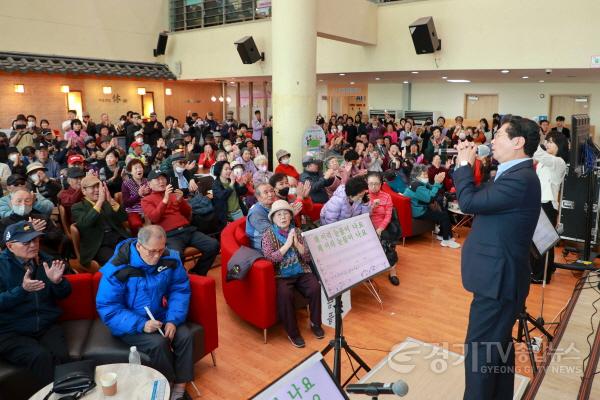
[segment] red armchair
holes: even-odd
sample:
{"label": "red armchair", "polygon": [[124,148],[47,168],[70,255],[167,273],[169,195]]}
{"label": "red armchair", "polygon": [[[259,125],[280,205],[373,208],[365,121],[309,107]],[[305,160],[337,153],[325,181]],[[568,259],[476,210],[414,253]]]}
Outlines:
{"label": "red armchair", "polygon": [[416,219],[412,218],[411,200],[410,198],[401,194],[394,192],[388,184],[386,182],[382,186],[382,190],[391,196],[395,208],[397,212],[402,231],[402,236],[403,246],[404,246],[406,238],[420,235],[424,233],[433,231],[435,224],[431,221]]}
{"label": "red armchair", "polygon": [[276,292],[274,266],[271,262],[264,259],[256,260],[243,280],[226,281],[227,265],[232,256],[242,245],[249,246],[249,242],[245,232],[246,219],[242,218],[228,224],[221,234],[221,265],[223,294],[227,303],[240,318],[263,330],[264,342],[267,343],[267,330],[277,322],[276,307]]}

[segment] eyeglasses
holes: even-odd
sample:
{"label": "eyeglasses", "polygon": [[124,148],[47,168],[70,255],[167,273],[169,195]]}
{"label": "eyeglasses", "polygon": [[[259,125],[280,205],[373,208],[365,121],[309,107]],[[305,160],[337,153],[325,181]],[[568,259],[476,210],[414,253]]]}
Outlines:
{"label": "eyeglasses", "polygon": [[143,248],[151,255],[155,255],[153,256],[160,255],[165,251],[165,247],[164,247],[161,249],[150,249],[143,245],[142,243],[138,242],[142,248]]}

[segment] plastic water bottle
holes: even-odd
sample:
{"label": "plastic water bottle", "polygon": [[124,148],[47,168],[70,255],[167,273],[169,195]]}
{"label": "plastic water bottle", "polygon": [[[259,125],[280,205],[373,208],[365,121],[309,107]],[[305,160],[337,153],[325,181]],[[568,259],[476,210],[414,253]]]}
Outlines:
{"label": "plastic water bottle", "polygon": [[132,346],[130,347],[129,360],[129,364],[131,364],[136,371],[140,369],[138,366],[141,365],[141,358],[136,346]]}

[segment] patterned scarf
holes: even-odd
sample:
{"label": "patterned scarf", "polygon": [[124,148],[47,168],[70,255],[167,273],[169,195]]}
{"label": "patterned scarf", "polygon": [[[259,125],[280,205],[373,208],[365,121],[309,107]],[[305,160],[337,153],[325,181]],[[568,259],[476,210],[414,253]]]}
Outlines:
{"label": "patterned scarf", "polygon": [[[278,264],[279,272],[279,276],[283,278],[289,278],[297,276],[303,273],[303,268],[300,262],[296,249],[292,246],[284,255],[282,261]],[[286,243],[290,231],[289,229],[285,230],[280,228],[273,223],[271,229],[272,230],[280,248]]]}

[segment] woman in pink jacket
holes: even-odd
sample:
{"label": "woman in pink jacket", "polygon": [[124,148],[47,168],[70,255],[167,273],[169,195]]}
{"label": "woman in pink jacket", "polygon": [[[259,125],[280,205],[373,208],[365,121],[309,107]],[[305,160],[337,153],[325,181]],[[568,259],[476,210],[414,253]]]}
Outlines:
{"label": "woman in pink jacket", "polygon": [[399,280],[396,273],[396,265],[398,258],[396,251],[396,245],[399,240],[400,231],[397,217],[393,219],[394,208],[391,196],[387,193],[381,190],[383,180],[380,172],[370,172],[367,176],[367,182],[369,190],[369,202],[371,210],[371,220],[380,239],[385,253],[391,266],[389,272],[389,280],[395,286],[399,286]]}

